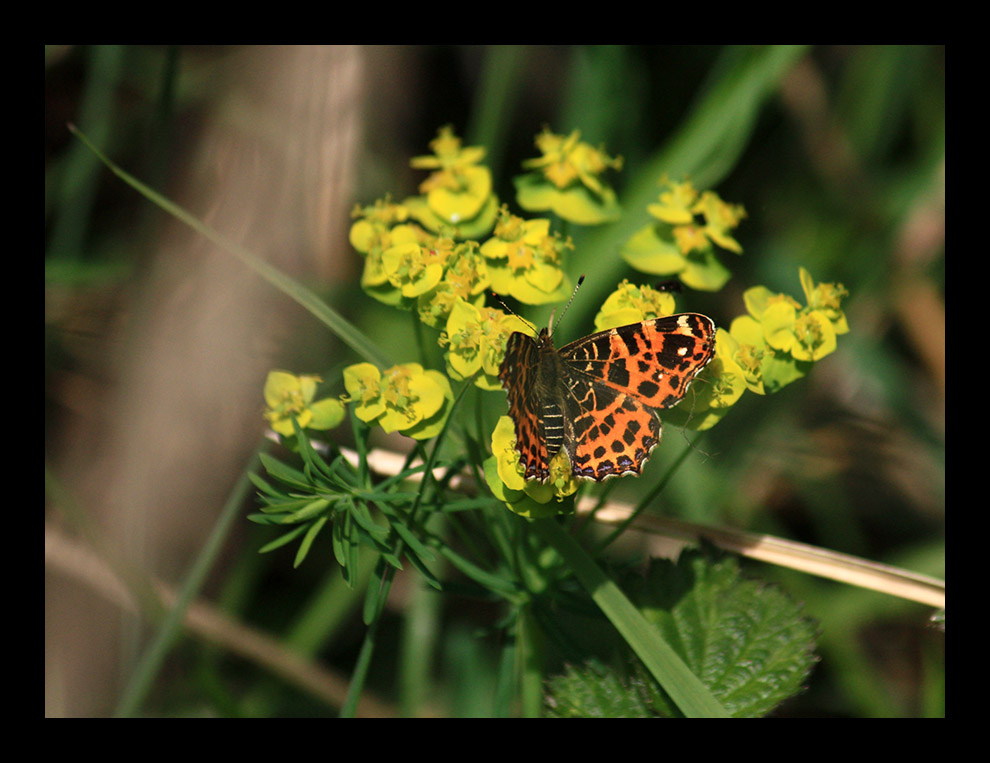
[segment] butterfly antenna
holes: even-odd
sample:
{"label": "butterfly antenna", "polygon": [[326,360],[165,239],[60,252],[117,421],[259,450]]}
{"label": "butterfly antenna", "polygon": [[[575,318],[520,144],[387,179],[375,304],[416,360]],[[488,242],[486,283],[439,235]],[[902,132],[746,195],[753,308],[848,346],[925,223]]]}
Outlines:
{"label": "butterfly antenna", "polygon": [[[585,278],[583,273],[578,279],[571,296],[567,303],[565,305],[561,313],[560,319],[562,320],[571,303],[575,297],[578,290],[581,286]],[[552,336],[553,332],[554,316],[555,310],[551,314],[550,320],[548,326],[548,333]]]}
{"label": "butterfly antenna", "polygon": [[497,293],[492,292],[492,296],[501,304],[505,311],[521,320],[533,329],[534,333],[538,333],[538,329],[529,321],[515,312],[501,299]]}

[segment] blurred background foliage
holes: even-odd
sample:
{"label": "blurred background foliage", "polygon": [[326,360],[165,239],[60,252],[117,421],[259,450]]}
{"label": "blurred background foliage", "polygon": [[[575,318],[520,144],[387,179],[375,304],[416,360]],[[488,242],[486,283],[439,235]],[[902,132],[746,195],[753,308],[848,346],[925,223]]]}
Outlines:
{"label": "blurred background foliage", "polygon": [[[611,176],[626,214],[616,226],[577,231],[569,272],[589,276],[562,329],[558,346],[587,332],[602,297],[631,272],[617,255],[618,244],[643,223],[660,174],[683,175],[749,212],[736,234],[745,254],[722,256],[734,277],[719,294],[680,294],[678,308],[706,312],[722,326],[743,312],[742,291],[757,284],[801,298],[798,269],[847,286],[850,332],[809,377],[771,397],[747,396],[705,439],[668,487],[658,511],[686,519],[770,533],[944,578],[945,444],[944,240],[945,56],[944,46],[724,47],[720,46],[284,47],[46,46],[45,93],[46,715],[327,715],[339,706],[362,637],[358,597],[343,586],[328,549],[293,571],[291,552],[257,555],[270,536],[242,519],[255,500],[239,481],[263,434],[261,388],[269,368],[319,374],[339,393],[339,369],[356,359],[307,314],[234,261],[154,208],[106,170],[66,128],[73,122],[121,166],[236,241],[317,291],[393,356],[405,357],[414,328],[359,292],[360,258],[347,244],[352,205],[414,194],[422,175],[409,167],[443,124],[452,124],[468,145],[485,144],[498,193],[515,211],[511,184],[543,124],[562,134],[578,127],[584,139],[624,158],[624,170]],[[782,716],[938,716],[944,713],[944,632],[932,626],[926,606],[753,563],[751,572],[782,583],[821,625],[820,660],[805,693],[779,710]],[[398,576],[362,714],[485,715],[495,712],[498,606],[424,593],[414,573]],[[241,507],[186,624],[138,709],[121,707],[151,629],[132,609],[149,585],[175,590],[205,545],[224,504]],[[670,462],[681,434],[670,427],[654,461]],[[379,445],[403,450],[404,442],[382,437]],[[549,311],[528,315],[541,325]]]}

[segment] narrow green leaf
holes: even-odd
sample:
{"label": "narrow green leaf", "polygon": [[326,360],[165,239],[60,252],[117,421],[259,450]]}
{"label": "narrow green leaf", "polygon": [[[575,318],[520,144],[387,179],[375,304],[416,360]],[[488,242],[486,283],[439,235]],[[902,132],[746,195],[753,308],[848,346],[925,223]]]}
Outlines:
{"label": "narrow green leaf", "polygon": [[298,568],[304,560],[307,555],[314,540],[329,518],[328,516],[323,516],[313,522],[309,525],[305,536],[298,549],[294,562],[294,568]]}
{"label": "narrow green leaf", "polygon": [[478,498],[472,498],[458,499],[447,501],[440,507],[443,512],[447,513],[476,510],[482,508],[486,508],[496,504],[505,506],[499,502],[495,502],[491,497],[480,497]]}
{"label": "narrow green leaf", "polygon": [[435,561],[436,555],[433,550],[423,544],[417,536],[400,521],[396,521],[391,524],[392,528],[417,556],[426,561]]}
{"label": "narrow green leaf", "polygon": [[366,593],[362,615],[364,624],[369,626],[376,623],[382,612],[390,590],[393,578],[388,566],[383,560],[379,559],[374,568]]}
{"label": "narrow green leaf", "polygon": [[346,567],[347,556],[345,552],[346,546],[346,541],[343,535],[343,531],[346,523],[338,516],[338,520],[334,522],[332,529],[332,545],[334,556],[339,565]]}
{"label": "narrow green leaf", "polygon": [[262,513],[252,513],[247,515],[247,520],[260,525],[271,526],[284,524],[274,517],[278,515],[269,515]]}
{"label": "narrow green leaf", "polygon": [[292,422],[294,431],[299,448],[299,452],[305,464],[307,476],[313,481],[324,483],[329,481],[330,485],[337,486],[338,479],[334,472],[312,445],[311,441],[303,432],[294,416]]}
{"label": "narrow green leaf", "polygon": [[404,469],[395,475],[386,478],[377,484],[377,488],[383,490],[388,488],[395,484],[400,483],[409,479],[415,475],[420,474],[426,469],[426,464],[420,464],[414,467]]}
{"label": "narrow green leaf", "polygon": [[443,585],[426,565],[423,560],[410,550],[407,549],[405,557],[423,576],[428,585],[439,591],[443,591]]}
{"label": "narrow green leaf", "polygon": [[469,561],[455,552],[448,545],[443,545],[438,548],[439,553],[465,575],[473,580],[486,589],[510,599],[514,599],[520,595],[519,587],[512,581],[493,573],[489,572]]}
{"label": "narrow green leaf", "polygon": [[303,489],[307,491],[312,491],[313,486],[311,482],[304,473],[285,464],[266,454],[260,454],[260,459],[262,464],[270,476],[284,484]]}
{"label": "narrow green leaf", "polygon": [[353,494],[356,499],[374,503],[386,514],[391,517],[399,517],[397,507],[411,505],[418,494],[411,492],[387,491],[378,486],[378,489],[366,491],[355,491]]}
{"label": "narrow green leaf", "polygon": [[288,513],[297,511],[311,504],[314,500],[310,497],[279,501],[277,502],[266,502],[266,504],[260,507],[261,511],[267,514]]}
{"label": "narrow green leaf", "polygon": [[261,477],[253,473],[248,475],[248,479],[261,491],[269,496],[276,498],[283,497],[283,494],[277,490]]}
{"label": "narrow green leaf", "polygon": [[285,522],[303,522],[311,519],[326,511],[330,503],[329,499],[319,498],[308,502],[304,507],[293,512],[285,517]]}
{"label": "narrow green leaf", "polygon": [[266,544],[259,549],[259,553],[268,553],[291,542],[306,530],[306,525],[300,525],[276,539]]}
{"label": "narrow green leaf", "polygon": [[357,488],[360,484],[359,478],[350,462],[342,455],[337,455],[329,465],[330,475],[336,484],[343,486],[345,485],[350,488]]}
{"label": "narrow green leaf", "polygon": [[367,509],[363,503],[355,502],[352,506],[349,512],[359,526],[373,539],[378,543],[382,543],[386,540],[388,533],[386,529],[374,522]]}

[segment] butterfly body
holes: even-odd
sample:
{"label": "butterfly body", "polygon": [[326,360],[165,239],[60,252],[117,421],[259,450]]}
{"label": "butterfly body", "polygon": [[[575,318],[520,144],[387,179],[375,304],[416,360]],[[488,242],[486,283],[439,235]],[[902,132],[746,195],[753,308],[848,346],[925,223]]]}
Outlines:
{"label": "butterfly body", "polygon": [[543,329],[536,338],[515,331],[509,338],[499,377],[508,394],[509,412],[515,424],[517,446],[526,479],[548,480],[550,460],[563,448],[568,454],[574,476],[597,481],[623,474],[638,474],[662,435],[658,411],[671,406],[683,398],[692,380],[715,355],[715,328],[711,319],[699,314],[687,313],[659,318],[592,334],[556,350],[549,330]]}

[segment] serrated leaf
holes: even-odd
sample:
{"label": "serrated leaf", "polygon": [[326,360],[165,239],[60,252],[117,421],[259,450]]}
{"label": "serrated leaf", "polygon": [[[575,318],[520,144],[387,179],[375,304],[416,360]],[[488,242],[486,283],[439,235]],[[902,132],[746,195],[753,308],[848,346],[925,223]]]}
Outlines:
{"label": "serrated leaf", "polygon": [[555,676],[548,681],[545,699],[546,716],[560,718],[638,718],[655,717],[655,713],[639,693],[622,680],[614,670],[606,669],[595,661],[579,666],[567,666],[563,674]]}
{"label": "serrated leaf", "polygon": [[572,536],[564,531],[561,525],[549,519],[540,519],[529,524],[562,558],[628,646],[665,690],[679,710],[687,717],[729,717],[730,713],[719,701],[672,647],[612,579],[608,577]]}
{"label": "serrated leaf", "polygon": [[[781,702],[800,691],[815,662],[816,623],[801,614],[801,608],[778,586],[741,577],[737,560],[727,555],[715,560],[709,552],[691,548],[684,551],[676,564],[667,560],[653,560],[645,578],[627,582],[625,589],[647,619],[660,627],[660,633],[734,717],[762,717]],[[654,703],[659,714],[673,714],[673,706],[658,687]],[[645,670],[638,666],[639,678],[646,680]]]}

